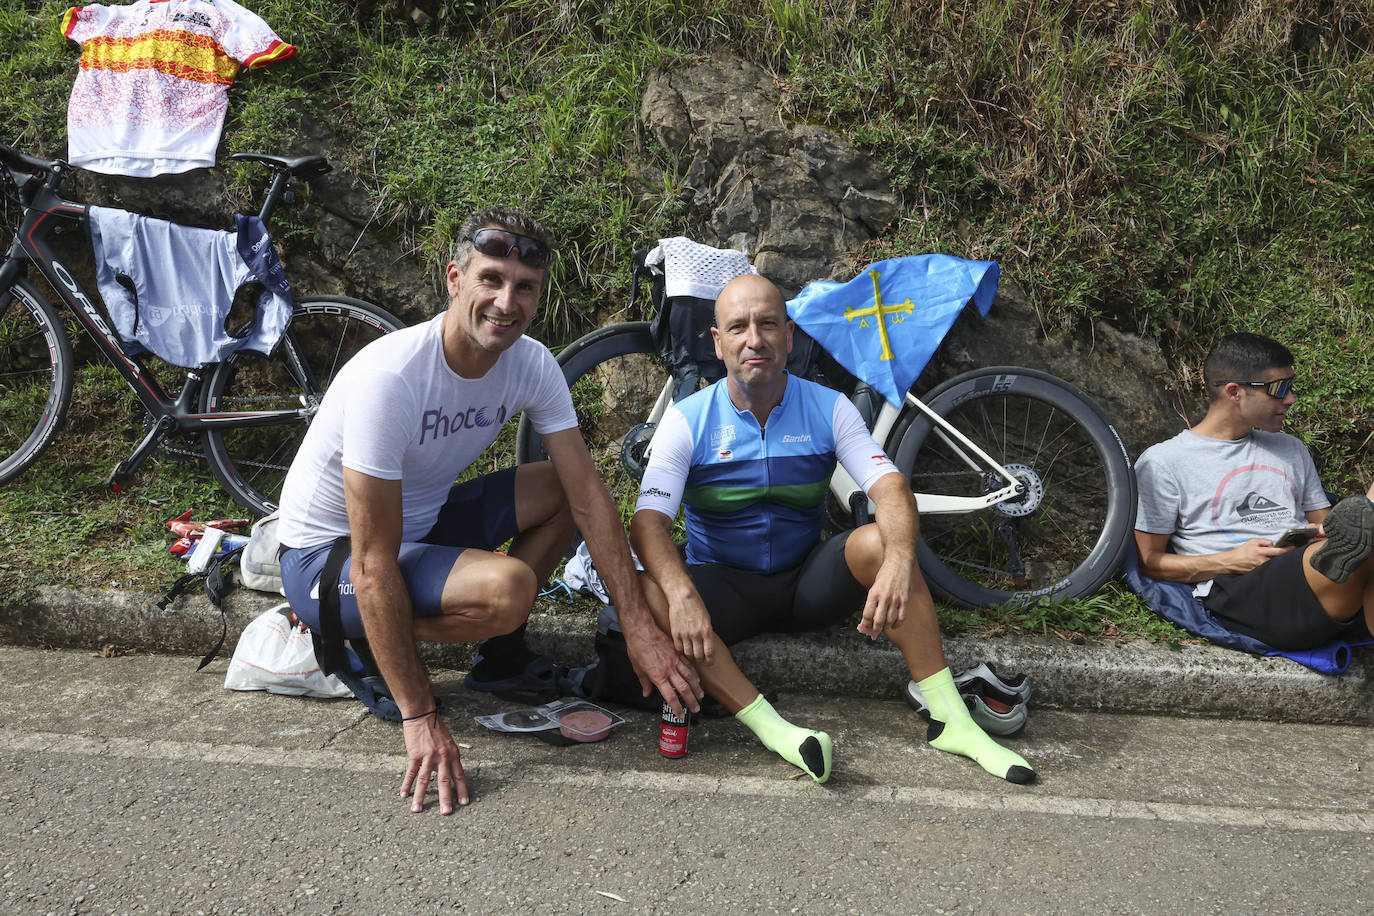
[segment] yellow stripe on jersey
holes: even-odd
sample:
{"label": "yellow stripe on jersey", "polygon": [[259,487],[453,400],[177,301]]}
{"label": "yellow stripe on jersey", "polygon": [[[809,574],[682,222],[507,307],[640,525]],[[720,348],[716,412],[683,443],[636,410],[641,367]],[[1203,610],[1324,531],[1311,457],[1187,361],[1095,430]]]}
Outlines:
{"label": "yellow stripe on jersey", "polygon": [[123,73],[133,70],[149,69],[190,81],[231,86],[240,64],[227,54],[214,38],[178,30],[155,30],[138,36],[125,38],[97,37],[87,41],[83,47],[80,63],[81,68]]}

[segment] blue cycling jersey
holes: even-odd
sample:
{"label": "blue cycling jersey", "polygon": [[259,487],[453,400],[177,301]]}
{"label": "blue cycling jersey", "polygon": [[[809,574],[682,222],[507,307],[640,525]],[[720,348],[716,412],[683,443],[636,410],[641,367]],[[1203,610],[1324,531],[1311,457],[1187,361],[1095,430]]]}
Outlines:
{"label": "blue cycling jersey", "polygon": [[670,409],[657,431],[636,510],[650,508],[675,516],[679,499],[685,508],[688,565],[717,563],[765,574],[798,566],[820,539],[825,498],[838,453],[844,457],[846,467],[866,489],[874,479],[895,469],[880,448],[873,442],[855,408],[836,391],[790,375],[782,399],[762,429],[751,412],[738,409],[731,400],[726,379],[695,393]]}

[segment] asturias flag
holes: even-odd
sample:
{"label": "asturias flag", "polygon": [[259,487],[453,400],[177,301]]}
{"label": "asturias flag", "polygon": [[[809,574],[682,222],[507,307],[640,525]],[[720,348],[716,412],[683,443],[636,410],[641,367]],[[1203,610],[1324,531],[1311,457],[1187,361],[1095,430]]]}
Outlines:
{"label": "asturias flag", "polygon": [[1000,272],[996,262],[966,260],[940,253],[890,259],[875,263],[849,282],[814,281],[787,303],[788,316],[849,371],[898,407],[970,297],[985,318],[996,294]]}

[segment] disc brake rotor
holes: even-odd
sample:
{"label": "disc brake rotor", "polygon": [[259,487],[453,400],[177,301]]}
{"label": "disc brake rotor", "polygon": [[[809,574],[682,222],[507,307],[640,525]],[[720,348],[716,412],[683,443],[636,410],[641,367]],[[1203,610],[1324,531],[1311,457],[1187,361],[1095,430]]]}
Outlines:
{"label": "disc brake rotor", "polygon": [[642,479],[647,463],[647,455],[650,442],[654,433],[656,424],[645,423],[632,428],[626,435],[621,445],[621,459],[626,470],[636,479]]}
{"label": "disc brake rotor", "polygon": [[[1038,509],[1044,497],[1044,484],[1039,474],[1032,468],[1024,464],[1014,463],[1003,466],[1024,488],[1022,494],[995,505],[995,510],[1003,516],[1017,518],[1029,515]],[[992,483],[999,487],[1004,481],[999,476]]]}

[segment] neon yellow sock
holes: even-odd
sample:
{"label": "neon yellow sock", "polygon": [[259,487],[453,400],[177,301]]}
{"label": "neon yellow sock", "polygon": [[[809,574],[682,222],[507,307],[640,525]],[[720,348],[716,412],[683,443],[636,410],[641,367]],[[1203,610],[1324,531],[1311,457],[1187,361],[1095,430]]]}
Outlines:
{"label": "neon yellow sock", "polygon": [[777,753],[790,763],[804,770],[818,783],[824,783],[830,778],[832,766],[832,740],[826,733],[806,729],[793,725],[782,718],[760,693],[753,702],[735,714],[736,719],[748,727],[766,747]]}
{"label": "neon yellow sock", "polygon": [[995,743],[972,719],[947,667],[919,682],[917,686],[926,702],[931,716],[929,743],[936,749],[968,757],[990,773],[1017,784],[1025,784],[1035,781],[1036,773],[1020,755]]}

